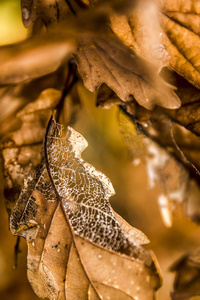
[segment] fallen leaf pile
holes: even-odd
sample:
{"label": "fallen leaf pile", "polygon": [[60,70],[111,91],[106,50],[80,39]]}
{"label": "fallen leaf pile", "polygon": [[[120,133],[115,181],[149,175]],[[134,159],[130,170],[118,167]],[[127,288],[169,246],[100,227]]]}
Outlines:
{"label": "fallen leaf pile", "polygon": [[[51,299],[154,299],[155,291],[160,287],[160,279],[152,254],[140,245],[148,241],[141,232],[133,228],[112,210],[107,199],[115,192],[110,182],[104,175],[82,160],[81,153],[87,146],[86,140],[69,126],[66,131],[53,119],[47,129],[48,121],[54,110],[57,121],[66,126],[74,122],[81,105],[77,85],[83,83],[90,92],[98,91],[97,106],[108,108],[114,104],[120,107],[120,127],[131,154],[132,160],[137,164],[141,159],[145,161],[151,188],[156,184],[160,185],[161,191],[158,201],[164,223],[168,226],[172,226],[172,217],[180,203],[186,214],[195,222],[200,223],[199,183],[200,179],[199,146],[200,124],[199,120],[200,78],[200,0],[145,0],[141,1],[103,0],[21,0],[22,18],[25,27],[33,26],[26,40],[16,44],[0,47],[0,127],[1,149],[5,182],[6,207],[11,218],[10,223],[12,233],[26,238],[29,250],[28,257],[28,277],[34,289],[39,296]],[[180,295],[174,291],[172,299],[180,299]],[[41,151],[42,142],[46,134],[45,143]]]}

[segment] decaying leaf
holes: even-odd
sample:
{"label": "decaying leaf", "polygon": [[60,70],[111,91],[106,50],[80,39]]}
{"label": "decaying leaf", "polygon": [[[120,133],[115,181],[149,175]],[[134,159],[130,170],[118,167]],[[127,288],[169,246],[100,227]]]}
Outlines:
{"label": "decaying leaf", "polygon": [[170,269],[172,272],[176,272],[175,276],[174,285],[174,289],[171,295],[172,300],[185,300],[198,299],[200,296],[200,252],[199,250],[195,251],[195,252],[184,255],[173,264],[173,265]]}
{"label": "decaying leaf", "polygon": [[14,120],[13,129],[5,135],[1,145],[2,156],[4,165],[5,190],[6,204],[7,209],[10,214],[15,204],[23,185],[24,178],[25,174],[29,172],[31,168],[37,167],[41,161],[40,149],[45,135],[47,123],[53,109],[57,104],[61,95],[60,91],[53,89],[48,89],[43,91],[35,101],[26,105],[23,109],[19,111]]}
{"label": "decaying leaf", "polygon": [[28,244],[28,277],[35,291],[40,297],[52,299],[147,299],[154,299],[155,291],[160,287],[160,279],[157,268],[151,253],[139,244],[147,242],[146,237],[133,229],[113,212],[109,203],[108,199],[114,192],[112,185],[107,177],[92,166],[82,160],[81,153],[87,146],[86,140],[78,133],[69,126],[65,134],[63,127],[52,120],[48,130],[44,147],[44,159],[42,164],[35,172],[28,175],[25,181],[24,187],[10,219],[10,227],[13,234],[25,237]]}
{"label": "decaying leaf", "polygon": [[[29,172],[31,168],[37,167],[41,161],[40,149],[45,135],[47,123],[53,110],[59,103],[62,96],[60,89],[62,89],[64,85],[65,72],[63,70],[59,70],[54,74],[49,75],[40,79],[40,83],[36,80],[29,83],[14,87],[6,88],[1,100],[2,112],[5,102],[15,104],[2,113],[1,128],[1,133],[2,137],[1,142],[1,152],[3,160],[4,178],[6,205],[7,209],[10,214],[20,193],[22,187],[25,174]],[[70,124],[74,118],[79,106],[79,101],[75,85],[68,95],[64,99],[62,113],[60,114],[60,118],[64,124]],[[30,98],[28,96],[31,88],[33,91]],[[61,78],[60,82],[57,82],[57,76]],[[48,88],[49,85],[56,88]]]}
{"label": "decaying leaf", "polygon": [[75,54],[75,58],[77,62],[78,69],[84,81],[85,86],[91,91],[94,92],[102,83],[106,83],[118,96],[121,99],[126,102],[132,100],[132,95],[139,104],[151,110],[156,104],[168,108],[175,108],[179,107],[180,103],[179,99],[174,92],[157,73],[154,66],[123,45],[119,40],[111,36],[109,38],[103,39],[82,39],[78,50]]}

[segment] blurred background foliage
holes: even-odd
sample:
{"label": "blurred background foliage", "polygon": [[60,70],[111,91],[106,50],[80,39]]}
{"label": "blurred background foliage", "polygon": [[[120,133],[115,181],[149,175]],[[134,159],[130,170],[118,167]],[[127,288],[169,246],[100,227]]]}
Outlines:
{"label": "blurred background foliage", "polygon": [[12,0],[1,0],[0,3],[0,43],[1,47],[2,45],[14,43],[22,40],[26,37],[27,33],[27,29],[25,29],[21,21],[20,13],[20,1]]}
{"label": "blurred background foliage", "polygon": [[[142,162],[136,166],[130,162],[127,149],[120,131],[119,120],[118,122],[119,113],[118,108],[113,106],[110,110],[95,107],[95,99],[96,95],[90,93],[80,85],[79,89],[82,105],[82,109],[78,116],[77,121],[73,127],[82,134],[87,140],[89,145],[83,154],[83,158],[109,177],[115,189],[116,193],[110,200],[114,209],[133,226],[141,230],[147,235],[151,242],[149,246],[155,253],[159,261],[164,280],[163,286],[159,292],[158,300],[169,300],[172,289],[174,275],[169,272],[169,267],[180,255],[193,250],[200,246],[199,238],[200,228],[195,224],[177,214],[174,219],[173,228],[166,228],[163,224],[160,217],[157,202],[157,197],[159,193],[159,187],[149,190],[148,185],[145,166]],[[18,266],[16,270],[13,269],[14,257],[14,247],[16,240],[9,231],[8,218],[4,204],[3,189],[3,178],[1,173],[0,184],[1,195],[0,206],[1,214],[0,223],[0,300],[7,300],[13,299],[18,300],[34,300],[39,299],[32,290],[28,282],[26,275],[26,243],[22,240],[20,246],[21,253],[18,260]],[[0,0],[0,45],[10,44],[22,40],[27,36],[28,32],[23,26],[21,21],[20,0]]]}

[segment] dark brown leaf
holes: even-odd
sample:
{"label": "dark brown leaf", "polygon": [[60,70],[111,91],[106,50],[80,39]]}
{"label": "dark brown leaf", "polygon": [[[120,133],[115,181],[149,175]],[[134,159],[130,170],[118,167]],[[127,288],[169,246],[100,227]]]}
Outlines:
{"label": "dark brown leaf", "polygon": [[195,299],[199,300],[200,296],[200,251],[199,250],[196,251],[185,255],[175,262],[171,268],[171,272],[175,272],[174,290],[171,294],[171,296],[172,300],[186,300]]}
{"label": "dark brown leaf", "polygon": [[22,19],[25,27],[28,27],[38,19],[42,19],[47,25],[55,22],[59,22],[66,18],[69,13],[70,15],[70,9],[67,3],[67,1],[63,0],[52,1],[50,2],[46,1],[34,0],[21,0],[22,14]]}

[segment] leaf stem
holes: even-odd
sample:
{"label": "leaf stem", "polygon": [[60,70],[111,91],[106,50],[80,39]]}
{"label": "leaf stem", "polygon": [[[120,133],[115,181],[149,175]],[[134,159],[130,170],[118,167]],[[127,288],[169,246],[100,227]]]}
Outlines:
{"label": "leaf stem", "polygon": [[66,80],[64,89],[63,89],[61,97],[59,102],[56,108],[56,114],[55,119],[57,123],[58,121],[64,104],[65,98],[70,91],[73,87],[76,82],[77,82],[78,78],[75,73],[74,66],[71,62],[69,65],[69,67],[68,74]]}
{"label": "leaf stem", "polygon": [[14,260],[13,269],[17,269],[18,263],[18,254],[21,253],[19,246],[20,246],[20,238],[18,235],[15,246],[14,247]]}

